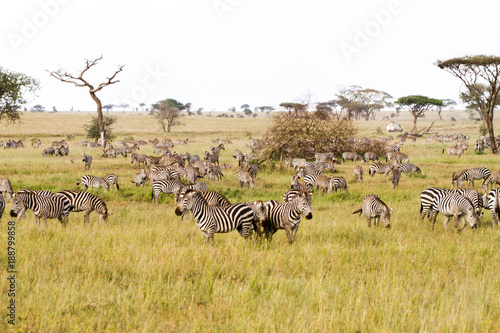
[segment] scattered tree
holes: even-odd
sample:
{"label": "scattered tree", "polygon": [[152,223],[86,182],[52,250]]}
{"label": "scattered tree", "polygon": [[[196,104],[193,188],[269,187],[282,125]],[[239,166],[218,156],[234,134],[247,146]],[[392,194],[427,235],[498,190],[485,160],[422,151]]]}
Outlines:
{"label": "scattered tree", "polygon": [[8,123],[14,123],[20,119],[21,109],[21,105],[27,104],[26,93],[35,93],[39,88],[39,82],[35,79],[22,73],[12,72],[0,67],[0,122],[4,120]]}
{"label": "scattered tree", "polygon": [[38,104],[36,105],[35,105],[31,108],[36,112],[43,112],[45,111],[45,107],[41,106],[43,105]]}
{"label": "scattered tree", "polygon": [[363,116],[367,122],[370,118],[375,119],[375,113],[386,107],[392,106],[391,100],[392,96],[385,92],[379,90],[368,88],[364,88],[355,85],[347,87],[340,87],[335,100],[330,102],[320,104],[323,108],[328,107],[332,108],[332,102],[334,108],[337,104],[347,115],[347,118],[350,119],[354,118],[359,119]]}
{"label": "scattered tree", "polygon": [[252,113],[251,109],[247,108],[246,107],[243,111],[245,115],[250,116]]}
{"label": "scattered tree", "polygon": [[[98,141],[101,137],[101,133],[98,117],[93,115],[91,121],[89,125],[83,125],[84,129],[87,134],[87,138],[91,140]],[[109,115],[104,115],[103,117],[105,132],[104,130],[105,136],[105,140],[110,141],[114,139],[116,135],[113,135],[113,129],[112,127],[114,123],[116,123],[117,117]]]}
{"label": "scattered tree", "polygon": [[102,104],[96,93],[100,91],[105,87],[121,81],[115,79],[116,75],[123,70],[124,65],[120,65],[113,75],[106,79],[107,81],[101,83],[96,87],[88,82],[83,76],[91,68],[98,64],[102,59],[102,54],[99,58],[92,60],[86,60],[84,69],[77,75],[73,75],[60,69],[49,72],[51,76],[63,82],[74,84],[77,87],[86,87],[89,89],[89,93],[91,97],[97,105],[97,117],[101,138],[102,149],[105,150],[106,144],[105,125],[102,110]]}
{"label": "scattered tree", "polygon": [[138,105],[141,107],[141,111],[144,111],[144,106],[145,108],[146,104],[142,102]]}
{"label": "scattered tree", "polygon": [[243,104],[243,106],[242,104],[240,108],[243,110],[250,107],[251,106],[247,104]]}
{"label": "scattered tree", "polygon": [[175,120],[180,116],[180,106],[184,108],[184,105],[173,99],[167,99],[158,102],[152,105],[152,110],[150,111],[150,115],[157,119],[161,126],[164,132],[170,132],[171,128],[174,124]]}
{"label": "scattered tree", "polygon": [[443,105],[442,100],[430,98],[425,96],[417,95],[411,95],[409,96],[401,97],[395,102],[403,109],[407,108],[412,115],[414,119],[413,124],[414,122],[414,127],[413,131],[415,131],[417,127],[416,128],[417,119],[425,114],[425,112],[433,107],[442,107]]}
{"label": "scattered tree", "polygon": [[228,109],[228,111],[235,112],[236,112],[236,108],[234,107],[232,107]]}
{"label": "scattered tree", "polygon": [[471,96],[478,105],[480,111],[483,117],[483,121],[486,125],[490,139],[492,152],[496,153],[497,149],[493,125],[494,111],[500,90],[500,57],[480,55],[469,56],[454,58],[443,61],[437,61],[436,65],[440,68],[449,72],[461,80]]}
{"label": "scattered tree", "polygon": [[108,112],[116,105],[110,104],[106,105],[105,105],[101,108],[106,109],[107,113]]}

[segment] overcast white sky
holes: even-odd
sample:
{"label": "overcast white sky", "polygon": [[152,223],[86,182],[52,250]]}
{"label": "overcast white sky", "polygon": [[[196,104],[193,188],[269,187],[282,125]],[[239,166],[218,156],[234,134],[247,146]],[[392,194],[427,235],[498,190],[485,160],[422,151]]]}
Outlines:
{"label": "overcast white sky", "polygon": [[449,98],[457,100],[461,81],[433,65],[436,60],[472,54],[500,55],[499,2],[495,0],[466,1],[462,0],[358,0],[344,1],[310,0],[168,0],[164,1],[90,0],[2,1],[0,13],[0,67],[22,72],[41,80],[41,91],[27,105],[42,104],[49,111],[54,105],[59,110],[96,110],[85,88],[78,88],[50,77],[46,70],[64,69],[78,75],[86,60],[104,55],[104,61],[89,72],[88,80],[97,85],[123,64],[125,69],[117,77],[121,82],[103,89],[99,95],[104,104],[129,104],[135,108],[141,101],[147,105],[166,98],[174,98],[184,103],[191,102],[194,109],[225,110],[247,103],[252,107],[268,105],[277,107],[280,102],[294,101],[309,92],[316,101],[326,101],[334,98],[339,86],[354,84],[385,91],[395,97],[418,94],[440,99]]}

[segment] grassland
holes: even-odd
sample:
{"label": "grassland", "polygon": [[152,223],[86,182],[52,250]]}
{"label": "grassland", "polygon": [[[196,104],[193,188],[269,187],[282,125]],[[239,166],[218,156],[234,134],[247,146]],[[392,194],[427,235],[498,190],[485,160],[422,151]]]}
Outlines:
{"label": "grassland", "polygon": [[[1,127],[0,139],[21,138],[28,144],[32,138],[41,138],[43,147],[72,133],[69,158],[41,157],[41,149],[0,150],[0,177],[10,178],[16,191],[26,187],[51,190],[78,189],[76,182],[86,172],[80,157],[84,151],[95,157],[90,174],[102,176],[113,171],[120,176],[121,191],[89,190],[106,201],[113,215],[104,226],[92,212],[90,225],[84,225],[82,213],[71,213],[69,226],[65,229],[55,220],[37,228],[31,211],[17,226],[17,326],[12,328],[3,314],[0,331],[94,332],[235,331],[268,332],[276,331],[319,332],[412,332],[416,331],[441,332],[500,331],[500,231],[492,227],[490,214],[486,210],[481,227],[474,231],[468,228],[461,234],[443,230],[441,215],[435,231],[419,221],[419,193],[429,186],[449,187],[451,172],[463,168],[483,165],[498,171],[498,155],[476,155],[470,149],[459,159],[440,154],[448,144],[419,141],[405,143],[402,150],[424,171],[424,175],[403,175],[398,190],[393,190],[389,182],[380,175],[370,178],[365,165],[365,181],[357,184],[350,163],[339,166],[337,174],[344,176],[350,185],[349,192],[313,195],[313,220],[303,220],[293,245],[289,246],[283,231],[278,231],[271,244],[247,242],[236,233],[216,234],[214,246],[206,245],[192,217],[182,220],[175,216],[173,197],[161,196],[159,205],[152,204],[150,187],[138,188],[130,182],[135,172],[129,158],[101,159],[99,149],[81,148],[76,144],[83,139],[82,125],[88,123],[90,115],[83,113],[58,113],[54,114],[26,114],[21,125]],[[233,153],[236,148],[249,152],[245,145],[249,138],[262,138],[271,120],[263,116],[253,119],[224,119],[213,117],[183,117],[180,125],[167,135],[161,132],[149,116],[133,114],[119,114],[115,129],[119,138],[147,139],[154,138],[190,139],[190,145],[174,149],[200,154],[210,147],[209,139],[222,138],[234,141],[222,154],[221,161],[234,164]],[[281,199],[289,184],[292,171],[261,170],[254,189],[239,189],[235,170],[226,172],[223,181],[208,181],[209,188],[223,192],[232,202],[243,201]],[[393,209],[392,229],[367,228],[364,218],[351,214],[361,206],[363,196],[375,192]],[[472,140],[478,137],[478,125],[456,113],[454,123],[447,114],[432,127],[441,132],[470,134]],[[381,137],[377,127],[384,129],[387,121],[356,122],[358,136]],[[0,259],[6,265],[7,213],[1,220],[2,229]],[[7,312],[7,284],[2,284],[2,314]],[[412,127],[410,118],[397,119],[407,129]],[[436,119],[418,120],[423,127]],[[152,147],[147,147],[140,152],[152,153]]]}

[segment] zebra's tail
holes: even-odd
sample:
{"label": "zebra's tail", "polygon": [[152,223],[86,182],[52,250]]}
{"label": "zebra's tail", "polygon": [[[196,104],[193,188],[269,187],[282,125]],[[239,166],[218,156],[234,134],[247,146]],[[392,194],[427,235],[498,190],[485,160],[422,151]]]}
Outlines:
{"label": "zebra's tail", "polygon": [[445,149],[443,149],[442,151],[442,155],[444,153]]}
{"label": "zebra's tail", "polygon": [[357,210],[351,214],[357,214],[357,213],[361,214],[362,212],[362,208],[358,210]]}
{"label": "zebra's tail", "polygon": [[76,185],[80,185],[80,182],[77,182]]}
{"label": "zebra's tail", "polygon": [[152,187],[151,198],[151,200],[154,200],[154,187]]}
{"label": "zebra's tail", "polygon": [[118,190],[120,189],[118,183],[115,183],[117,191]]}

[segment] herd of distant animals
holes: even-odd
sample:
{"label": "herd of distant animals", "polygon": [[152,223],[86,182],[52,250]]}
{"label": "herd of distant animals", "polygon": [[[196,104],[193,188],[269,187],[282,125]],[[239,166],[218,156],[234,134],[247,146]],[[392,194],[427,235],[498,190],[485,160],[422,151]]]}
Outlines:
{"label": "herd of distant animals", "polygon": [[[315,162],[309,162],[303,158],[287,158],[285,162],[287,166],[294,169],[295,173],[291,178],[291,188],[286,191],[282,202],[276,200],[232,203],[225,196],[215,191],[209,191],[207,183],[197,180],[206,177],[211,180],[220,180],[224,175],[222,170],[232,168],[231,164],[219,163],[220,154],[231,141],[227,140],[210,140],[214,146],[204,153],[203,159],[198,155],[172,153],[169,149],[177,145],[187,145],[189,139],[173,141],[169,139],[155,140],[144,141],[119,141],[114,146],[109,144],[102,156],[113,157],[131,155],[131,163],[142,170],[135,174],[133,182],[137,186],[143,186],[148,181],[152,182],[151,201],[157,203],[161,193],[174,194],[176,203],[175,214],[181,216],[190,211],[207,242],[212,243],[215,233],[224,233],[236,230],[246,239],[254,235],[271,240],[274,233],[283,228],[290,244],[294,242],[302,214],[307,220],[312,218],[312,192],[315,188],[325,193],[348,190],[348,184],[344,177],[329,177],[323,174],[324,170],[335,171],[335,164],[340,164],[334,153],[315,153]],[[485,166],[456,171],[452,176],[451,189],[431,187],[421,192],[420,218],[423,222],[426,215],[434,228],[438,213],[443,214],[445,228],[453,216],[456,231],[462,231],[468,223],[473,229],[479,225],[482,208],[490,209],[494,225],[500,226],[500,189],[487,190],[495,184],[500,184],[500,171],[491,172]],[[0,178],[0,219],[5,209],[5,197],[13,201],[10,216],[20,219],[28,208],[33,210],[38,226],[41,218],[45,221],[56,218],[65,226],[69,219],[69,212],[84,212],[84,222],[89,223],[89,214],[94,210],[104,223],[110,214],[104,201],[86,190],[90,188],[119,189],[118,176],[113,173],[102,177],[86,174],[75,184],[83,186],[83,191],[66,190],[57,192],[22,189],[14,194],[11,182],[6,178]],[[389,176],[393,187],[397,189],[402,173],[414,172],[423,173],[419,167],[409,162],[410,157],[400,151],[403,142],[386,146],[386,164],[381,163],[379,154],[366,151],[363,156],[355,152],[343,152],[342,165],[347,161],[366,163],[371,162],[368,169],[371,177],[378,173]],[[391,210],[376,193],[364,196],[361,208],[352,214],[363,214],[369,227],[373,218],[376,227],[381,220],[386,229],[390,227]],[[259,165],[252,164],[253,156],[236,149],[233,155],[239,165],[238,178],[240,186],[254,187]],[[42,156],[68,156],[69,150],[67,142],[63,140],[54,142],[42,151]],[[445,137],[457,140],[455,146],[442,150],[448,154],[461,156],[468,146],[468,137],[459,135]],[[158,156],[137,153],[141,145],[152,144]],[[481,151],[488,147],[488,139],[480,138],[475,142],[474,151]],[[0,143],[5,148],[25,147],[22,141],[9,140]],[[474,188],[474,180],[483,180],[482,188],[483,194],[473,189],[463,189],[464,183]],[[363,169],[361,165],[354,165],[354,173],[358,181],[363,181]],[[82,159],[86,171],[91,169],[92,157],[84,153]],[[98,147],[99,143],[82,141],[79,145],[87,147]],[[38,140],[32,143],[33,148],[39,148],[42,143]],[[260,144],[253,140],[247,146],[254,148]]]}

